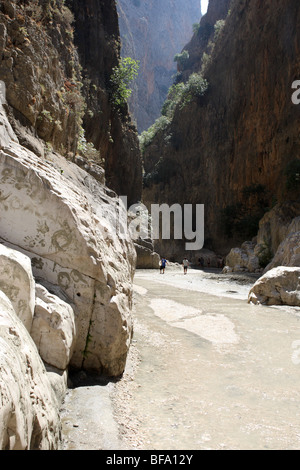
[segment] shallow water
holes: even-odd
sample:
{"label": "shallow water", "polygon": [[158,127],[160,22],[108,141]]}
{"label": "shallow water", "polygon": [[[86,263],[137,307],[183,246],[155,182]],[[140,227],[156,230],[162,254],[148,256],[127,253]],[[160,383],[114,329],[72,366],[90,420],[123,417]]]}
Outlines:
{"label": "shallow water", "polygon": [[135,375],[135,387],[132,393],[133,413],[140,423],[140,431],[145,437],[145,448],[155,450],[176,449],[300,449],[300,366],[298,356],[300,333],[300,308],[275,308],[249,305],[245,298],[251,284],[222,282],[222,276],[212,276],[208,283],[203,273],[189,271],[188,275],[183,277],[183,273],[170,271],[163,276],[155,271],[137,271],[135,278],[136,304],[134,341],[139,353],[141,361]]}

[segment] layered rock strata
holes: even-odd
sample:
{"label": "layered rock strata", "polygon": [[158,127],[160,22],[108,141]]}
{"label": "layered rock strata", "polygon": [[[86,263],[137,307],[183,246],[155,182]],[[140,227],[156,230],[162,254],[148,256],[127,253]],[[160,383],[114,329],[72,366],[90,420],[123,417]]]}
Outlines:
{"label": "layered rock strata", "polygon": [[[49,153],[44,161],[20,145],[2,112],[0,151],[0,205],[1,223],[0,227],[1,303],[0,321],[2,358],[0,384],[1,402],[6,405],[0,409],[0,446],[4,449],[50,449],[59,447],[59,426],[58,409],[66,388],[66,378],[65,371],[71,368],[84,369],[111,376],[119,376],[124,370],[132,333],[132,282],[136,260],[136,251],[127,229],[127,213],[117,196],[79,167],[57,154]],[[48,375],[42,360],[53,371]],[[120,224],[124,224],[120,233]]]}
{"label": "layered rock strata", "polygon": [[70,163],[54,155],[48,155],[48,162],[39,160],[35,155],[13,143],[10,147],[1,149],[0,170],[1,192],[1,217],[0,238],[3,243],[22,251],[31,258],[35,277],[52,285],[55,293],[72,305],[75,310],[77,333],[76,343],[71,363],[77,367],[93,368],[109,375],[119,375],[123,371],[130,340],[131,324],[129,313],[131,309],[131,283],[136,254],[129,235],[123,239],[119,238],[113,223],[119,212],[118,200],[107,195],[104,187],[99,186],[92,177]]}

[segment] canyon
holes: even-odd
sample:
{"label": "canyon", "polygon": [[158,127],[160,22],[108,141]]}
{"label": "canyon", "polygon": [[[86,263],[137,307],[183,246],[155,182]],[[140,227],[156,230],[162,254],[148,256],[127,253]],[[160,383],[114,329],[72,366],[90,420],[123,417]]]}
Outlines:
{"label": "canyon", "polygon": [[[170,94],[164,114],[144,135],[142,148],[145,173],[144,202],[148,205],[162,200],[170,205],[174,203],[205,204],[205,247],[226,257],[231,248],[255,237],[259,228],[258,223],[266,212],[277,204],[299,202],[299,182],[292,186],[288,184],[291,167],[299,168],[298,128],[299,124],[299,107],[292,103],[292,84],[299,74],[299,10],[297,2],[253,2],[246,1],[232,2],[229,10],[229,1],[216,1],[210,0],[207,14],[201,20],[199,28],[185,48],[189,56],[181,65],[182,80]],[[155,248],[173,260],[184,255],[181,241],[172,240],[171,242],[159,242]],[[274,43],[274,31],[278,31],[278,40]]]}
{"label": "canyon", "polygon": [[[0,448],[8,450],[54,450],[60,448],[61,436],[60,407],[68,386],[69,371],[81,369],[113,377],[123,374],[132,334],[132,283],[136,262],[136,253],[132,239],[126,231],[121,235],[115,228],[115,214],[127,225],[127,213],[117,194],[127,194],[129,203],[137,202],[141,196],[141,163],[137,134],[125,105],[120,111],[112,105],[109,77],[119,58],[117,13],[114,2],[72,2],[72,12],[63,1],[51,1],[2,1],[0,12],[1,34],[0,172],[1,186],[0,194],[1,298],[0,320],[1,342],[1,381]],[[97,48],[77,49],[76,43],[83,35],[85,45],[94,40],[93,34],[100,35]],[[94,68],[95,55],[103,74]],[[75,36],[72,25],[76,19],[78,24]],[[107,50],[103,50],[104,38],[107,42]],[[89,98],[94,106],[88,108]]]}
{"label": "canyon", "polygon": [[[62,444],[62,406],[80,381],[93,377],[98,384],[121,385],[130,353],[134,348],[135,320],[150,310],[145,298],[134,304],[138,287],[142,293],[151,282],[152,312],[164,321],[162,293],[169,281],[157,281],[160,256],[166,256],[170,272],[174,269],[172,296],[180,284],[179,264],[186,255],[195,269],[194,278],[185,280],[187,304],[189,283],[198,282],[214,295],[207,297],[207,315],[196,319],[202,339],[226,341],[225,331],[219,330],[215,318],[225,320],[229,310],[224,298],[233,295],[230,287],[245,274],[248,278],[241,302],[236,303],[235,322],[240,323],[238,311],[254,312],[258,322],[262,311],[264,325],[269,325],[268,306],[292,306],[292,324],[296,324],[299,306],[300,232],[300,201],[299,112],[294,85],[300,77],[300,8],[297,1],[259,0],[210,0],[207,13],[201,18],[199,2],[176,2],[154,2],[100,0],[2,0],[0,6],[0,409],[0,450],[59,450]],[[138,238],[127,229],[132,221],[137,229],[150,218],[142,212],[153,204],[204,205],[204,248],[186,251],[184,239]],[[141,76],[133,85],[132,101],[120,100],[123,83],[112,82],[120,71],[124,54],[140,61]],[[193,330],[192,319],[183,317],[169,298],[165,313],[169,313],[178,328],[181,320]],[[124,393],[124,403],[116,402],[120,415],[132,395]],[[103,401],[110,422],[110,397],[104,393]],[[197,307],[199,287],[193,284],[193,307]],[[199,274],[201,256],[209,275]],[[87,402],[99,403],[90,389]],[[95,405],[96,423],[104,409]],[[137,320],[137,335],[146,342],[147,333],[140,334]],[[217,318],[209,312],[211,305],[218,309]],[[281,322],[283,310],[274,310]],[[136,273],[140,267],[154,271]],[[216,269],[217,276],[209,276],[210,269]],[[121,431],[113,422],[113,432]]]}
{"label": "canyon", "polygon": [[161,2],[154,0],[147,0],[143,1],[137,0],[120,0],[118,4],[119,22],[122,47],[121,54],[125,57],[129,56],[139,61],[139,73],[133,89],[133,94],[129,102],[131,112],[137,124],[137,128],[139,133],[145,130],[159,117],[162,106],[166,98],[168,90],[173,81],[173,76],[176,75],[177,69],[174,59],[175,55],[180,52],[192,35],[193,25],[199,22],[201,15],[200,4],[199,0],[192,0],[188,2],[181,0],[168,0]]}

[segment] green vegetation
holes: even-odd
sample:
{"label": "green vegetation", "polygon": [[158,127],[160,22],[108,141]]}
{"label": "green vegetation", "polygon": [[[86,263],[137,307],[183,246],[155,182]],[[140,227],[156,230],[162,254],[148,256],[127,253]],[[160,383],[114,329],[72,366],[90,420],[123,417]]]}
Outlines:
{"label": "green vegetation", "polygon": [[200,23],[194,23],[193,26],[193,30],[194,34],[198,34],[198,33],[200,29]]}
{"label": "green vegetation", "polygon": [[170,124],[170,120],[165,116],[161,116],[155,121],[153,125],[141,134],[140,139],[140,144],[142,152],[145,148],[146,147],[150,145],[155,137],[158,133],[164,131],[168,126]]}
{"label": "green vegetation", "polygon": [[224,20],[219,20],[215,23],[214,28],[214,32],[215,30],[214,37],[214,41],[216,42],[220,36],[223,29],[225,25],[226,21]]}
{"label": "green vegetation", "polygon": [[126,104],[128,100],[131,95],[132,91],[130,87],[131,82],[137,77],[138,73],[139,66],[139,62],[129,57],[125,58],[121,58],[118,66],[114,67],[112,73],[110,80],[111,84],[111,101],[116,108],[120,109]]}
{"label": "green vegetation", "polygon": [[183,67],[184,67],[187,62],[189,58],[189,54],[187,50],[185,50],[181,53],[179,53],[174,56],[174,62],[177,62],[178,66]]}
{"label": "green vegetation", "polygon": [[186,105],[195,99],[202,97],[205,93],[208,87],[208,83],[206,79],[204,79],[202,75],[198,73],[194,73],[190,75],[190,76],[187,82],[184,86],[181,91],[179,103],[180,109],[184,108]]}
{"label": "green vegetation", "polygon": [[213,27],[213,31],[212,29],[207,29],[206,33],[209,34],[207,37],[208,42],[206,51],[203,53],[202,58],[202,64],[201,73],[204,74],[208,65],[211,63],[212,59],[212,55],[215,48],[216,44],[221,37],[226,22],[227,21],[222,19],[217,21]]}
{"label": "green vegetation", "polygon": [[160,132],[164,132],[171,122],[177,108],[181,110],[191,102],[196,99],[204,95],[208,87],[208,83],[206,79],[203,78],[201,74],[194,73],[190,77],[186,84],[182,82],[172,85],[169,90],[168,96],[162,108],[162,116],[156,120],[154,124],[147,130],[142,133],[140,137],[140,142],[142,153],[147,146],[151,144],[155,136]]}
{"label": "green vegetation", "polygon": [[168,117],[170,120],[173,116],[175,111],[176,106],[178,105],[181,100],[182,94],[185,87],[184,83],[180,82],[180,83],[172,85],[169,90],[167,98],[164,103],[161,112],[162,116]]}
{"label": "green vegetation", "polygon": [[99,162],[100,156],[100,152],[94,147],[93,143],[87,141],[85,137],[85,133],[84,128],[80,127],[78,144],[77,146],[77,150],[78,154],[85,157],[89,160],[94,160],[98,162]]}
{"label": "green vegetation", "polygon": [[44,119],[50,123],[54,122],[53,121],[53,118],[50,112],[46,110],[42,110],[40,114],[37,119],[40,120],[44,120]]}

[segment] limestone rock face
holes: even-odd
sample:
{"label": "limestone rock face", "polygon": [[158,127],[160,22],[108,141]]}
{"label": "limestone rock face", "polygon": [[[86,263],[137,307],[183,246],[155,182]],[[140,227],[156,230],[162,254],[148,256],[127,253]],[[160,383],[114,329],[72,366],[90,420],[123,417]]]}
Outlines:
{"label": "limestone rock face", "polygon": [[300,230],[296,231],[291,231],[288,235],[279,246],[277,251],[275,255],[270,264],[266,267],[266,271],[270,270],[277,266],[281,266],[300,267]]}
{"label": "limestone rock face", "polygon": [[[280,1],[234,0],[230,5],[231,13],[225,17],[225,24],[205,67],[204,77],[209,83],[204,96],[196,97],[187,105],[176,108],[172,121],[159,131],[145,150],[144,159],[154,163],[147,173],[146,177],[154,174],[157,162],[162,160],[159,183],[156,176],[150,180],[142,198],[147,205],[162,200],[168,204],[178,203],[205,204],[205,247],[224,255],[232,248],[257,235],[244,233],[250,224],[259,220],[260,201],[255,200],[255,189],[260,188],[265,196],[264,207],[271,207],[275,198],[279,203],[290,200],[299,200],[299,190],[288,193],[286,172],[289,164],[299,159],[299,107],[292,103],[292,83],[299,77],[299,54],[300,6],[297,0]],[[227,234],[224,216],[242,223],[232,234]],[[192,65],[190,70],[200,72],[202,65],[202,54]],[[199,42],[199,51],[203,51],[200,43],[206,30],[200,27],[199,33],[196,38]],[[209,5],[218,8],[229,2],[215,0]],[[161,251],[168,254],[168,242]],[[247,208],[245,219],[240,208]],[[178,251],[184,244],[177,240]],[[245,195],[250,189],[251,194],[245,201]],[[205,22],[205,15],[201,20],[201,24]]]}
{"label": "limestone rock face", "polygon": [[6,247],[0,244],[0,290],[4,292],[10,300],[19,317],[30,334],[31,330],[34,312],[35,298],[35,282],[32,274],[30,258],[21,253]]}
{"label": "limestone rock face", "polygon": [[58,450],[60,438],[60,424],[58,410],[59,406],[51,386],[47,373],[34,344],[22,322],[17,316],[11,303],[4,293],[0,291],[0,368],[1,372],[0,383],[0,450]]}
{"label": "limestone rock face", "polygon": [[270,247],[271,251],[275,254],[279,246],[290,233],[293,232],[300,231],[300,221],[299,217],[300,211],[300,201],[289,201],[282,204],[278,204],[264,215],[259,224],[259,228],[257,236],[257,243],[261,245],[266,244]]}
{"label": "limestone rock face", "polygon": [[63,370],[67,369],[72,356],[76,337],[76,332],[74,311],[70,305],[63,301],[58,297],[48,292],[46,288],[40,285],[36,285],[36,299],[33,323],[31,331],[31,335],[38,349],[40,355],[44,362],[57,368]]}
{"label": "limestone rock face", "polygon": [[28,150],[12,142],[10,146],[0,150],[0,183],[1,187],[0,208],[1,217],[0,240],[6,245],[20,250],[31,259],[34,277],[42,284],[48,283],[46,287],[72,306],[76,320],[76,339],[70,365],[79,368],[94,369],[105,374],[114,376],[122,373],[124,369],[131,336],[132,326],[131,322],[132,280],[136,258],[134,247],[129,234],[125,232],[123,236],[119,236],[116,226],[119,214],[123,215],[123,220],[127,220],[126,209],[118,204],[118,199],[85,172],[73,164],[54,154],[48,155],[48,161],[40,160]]}
{"label": "limestone rock face", "polygon": [[281,305],[283,304],[293,306],[300,306],[300,268],[294,267],[282,267],[280,266],[269,271],[265,274],[257,281],[249,292],[248,303],[272,305]]}
{"label": "limestone rock face", "polygon": [[[6,95],[10,121],[22,144],[38,154],[44,154],[44,146],[37,138],[43,139],[62,153],[75,152],[77,143],[76,134],[79,130],[77,117],[83,103],[81,99],[78,83],[80,79],[79,64],[73,40],[70,16],[62,2],[38,1],[27,1],[5,0],[0,3],[0,80],[4,82],[6,87]],[[65,85],[73,81],[73,89],[69,88]]]}
{"label": "limestone rock face", "polygon": [[150,241],[140,240],[135,243],[135,247],[137,254],[137,266],[136,264],[137,269],[155,269],[159,267],[160,255],[154,251],[153,243]]}
{"label": "limestone rock face", "polygon": [[201,66],[201,61],[204,52],[209,52],[209,43],[214,40],[215,31],[214,27],[217,21],[226,19],[230,7],[231,1],[229,0],[210,0],[206,14],[202,18],[198,29],[194,34],[191,40],[185,45],[185,49],[189,52],[189,57],[185,62],[183,67],[179,65],[179,69],[185,77],[193,72],[197,72]]}
{"label": "limestone rock face", "polygon": [[106,185],[121,196],[127,196],[130,205],[141,200],[142,188],[142,165],[137,132],[136,128],[133,124],[126,105],[121,110],[115,109],[110,100],[111,88],[110,78],[114,67],[118,65],[120,54],[120,43],[117,8],[115,0],[92,0],[85,2],[78,0],[67,0],[66,3],[73,12],[75,19],[75,32],[74,39],[82,68],[82,78],[83,86],[82,91],[87,107],[88,112],[84,115],[83,124],[87,138],[100,152],[101,157],[105,160]]}
{"label": "limestone rock face", "polygon": [[225,261],[226,267],[232,268],[232,271],[237,272],[241,271],[256,272],[260,270],[259,261],[257,256],[255,252],[255,243],[251,242],[244,242],[240,248],[233,248],[230,252],[226,258],[226,263]]}
{"label": "limestone rock face", "polygon": [[[88,2],[73,0],[23,0],[3,0],[0,4],[0,80],[6,87],[6,107],[10,122],[21,144],[43,158],[49,146],[68,158],[75,158],[79,140],[82,135],[89,144],[94,144],[93,158],[98,166],[105,160],[107,185],[121,195],[128,195],[131,204],[141,199],[142,183],[142,167],[136,128],[132,123],[126,105],[122,113],[112,107],[110,101],[110,78],[113,67],[117,65],[120,54],[118,20],[115,0],[92,0]],[[102,178],[101,172],[93,165],[92,172]],[[91,156],[81,149],[88,164]]]}

